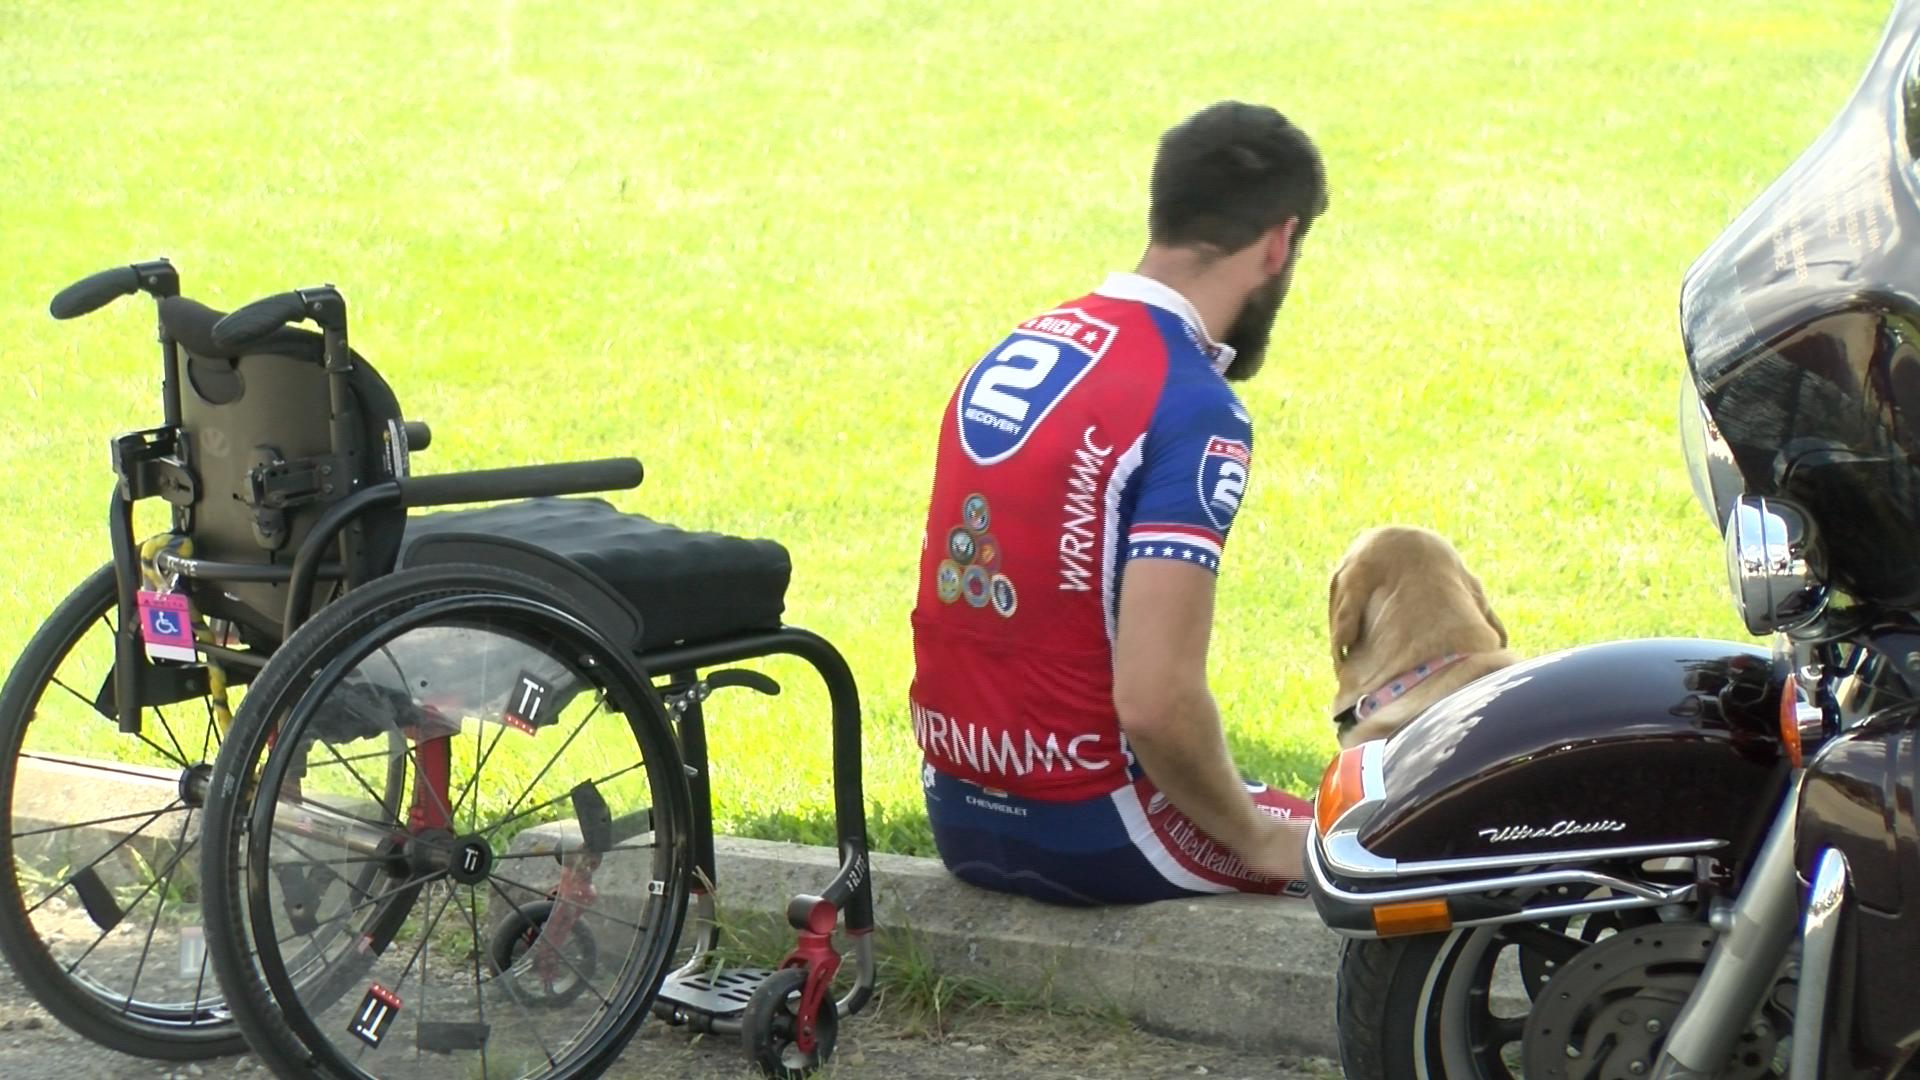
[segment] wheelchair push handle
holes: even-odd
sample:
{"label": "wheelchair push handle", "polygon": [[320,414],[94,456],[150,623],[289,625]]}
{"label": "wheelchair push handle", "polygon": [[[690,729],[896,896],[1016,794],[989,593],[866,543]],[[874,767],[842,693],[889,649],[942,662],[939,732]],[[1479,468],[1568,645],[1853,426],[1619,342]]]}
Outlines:
{"label": "wheelchair push handle", "polygon": [[61,289],[51,300],[48,310],[54,319],[67,320],[91,313],[118,298],[139,291],[146,291],[157,299],[179,295],[178,272],[163,258],[99,271]]}
{"label": "wheelchair push handle", "polygon": [[331,284],[269,296],[249,303],[227,315],[213,326],[211,333],[214,346],[238,354],[291,323],[310,319],[326,329],[340,331],[345,329],[345,300]]}
{"label": "wheelchair push handle", "polygon": [[629,457],[570,463],[524,466],[398,479],[402,506],[419,507],[600,492],[636,488],[642,483],[643,469],[639,460]]}

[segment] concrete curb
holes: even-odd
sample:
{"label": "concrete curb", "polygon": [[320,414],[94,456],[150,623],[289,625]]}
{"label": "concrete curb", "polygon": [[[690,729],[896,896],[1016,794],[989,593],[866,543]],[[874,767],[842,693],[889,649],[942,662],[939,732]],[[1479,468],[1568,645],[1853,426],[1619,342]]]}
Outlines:
{"label": "concrete curb", "polygon": [[[1144,1030],[1205,1043],[1333,1057],[1338,1052],[1332,1005],[1339,944],[1305,900],[1228,896],[1105,909],[1061,908],[975,888],[951,877],[937,860],[882,854],[873,856],[878,949],[883,956],[915,950],[945,976],[978,977],[1015,992],[1055,1003],[1117,1010]],[[796,893],[816,893],[831,880],[837,860],[831,848],[718,837],[718,899],[722,921],[776,918]]]}

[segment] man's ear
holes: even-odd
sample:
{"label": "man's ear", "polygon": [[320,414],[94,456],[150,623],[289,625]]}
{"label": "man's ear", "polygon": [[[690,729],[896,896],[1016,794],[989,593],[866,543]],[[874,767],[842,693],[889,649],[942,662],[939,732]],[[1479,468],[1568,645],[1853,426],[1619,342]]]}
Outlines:
{"label": "man's ear", "polygon": [[1267,245],[1262,270],[1269,276],[1277,275],[1285,268],[1292,251],[1293,241],[1299,222],[1298,217],[1291,217],[1267,231]]}

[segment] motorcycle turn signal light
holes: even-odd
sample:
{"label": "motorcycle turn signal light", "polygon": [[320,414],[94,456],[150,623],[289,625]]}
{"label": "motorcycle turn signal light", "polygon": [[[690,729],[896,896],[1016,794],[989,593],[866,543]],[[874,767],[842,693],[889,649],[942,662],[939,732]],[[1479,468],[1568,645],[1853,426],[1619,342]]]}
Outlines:
{"label": "motorcycle turn signal light", "polygon": [[1344,813],[1362,800],[1364,796],[1362,753],[1366,748],[1364,744],[1341,751],[1329,765],[1324,775],[1314,802],[1315,821],[1319,835],[1326,835]]}
{"label": "motorcycle turn signal light", "polygon": [[1802,700],[1797,677],[1789,675],[1782,690],[1779,709],[1779,730],[1785,755],[1794,769],[1802,768],[1806,748],[1817,746],[1825,735],[1824,713],[1820,705]]}
{"label": "motorcycle turn signal light", "polygon": [[1446,899],[1429,899],[1377,905],[1371,910],[1376,933],[1382,937],[1422,934],[1446,931],[1453,927],[1450,912]]}

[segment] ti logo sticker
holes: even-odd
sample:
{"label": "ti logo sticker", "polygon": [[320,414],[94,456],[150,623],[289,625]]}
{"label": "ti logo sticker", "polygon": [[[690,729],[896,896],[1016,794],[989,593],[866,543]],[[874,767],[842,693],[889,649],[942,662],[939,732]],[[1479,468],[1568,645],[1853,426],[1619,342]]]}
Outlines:
{"label": "ti logo sticker", "polygon": [[1202,507],[1213,526],[1224,533],[1237,513],[1247,482],[1251,448],[1243,441],[1216,436],[1209,439],[1200,463],[1197,480]]}
{"label": "ti logo sticker", "polygon": [[375,982],[370,988],[347,1028],[350,1033],[372,1047],[378,1048],[401,1008],[401,998]]}
{"label": "ti logo sticker", "polygon": [[509,704],[502,718],[507,725],[530,735],[539,727],[551,722],[551,718],[547,714],[547,704],[553,690],[530,673],[522,671],[510,691]]}

